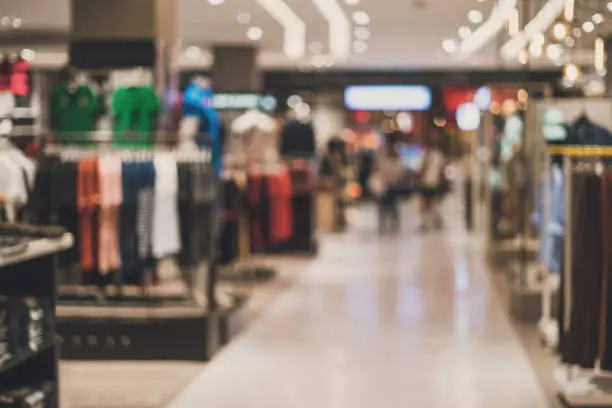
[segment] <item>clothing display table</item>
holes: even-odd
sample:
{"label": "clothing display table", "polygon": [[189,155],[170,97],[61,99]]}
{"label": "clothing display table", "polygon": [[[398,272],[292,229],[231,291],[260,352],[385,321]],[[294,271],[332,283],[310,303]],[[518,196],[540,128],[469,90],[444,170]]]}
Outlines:
{"label": "clothing display table", "polygon": [[29,239],[24,249],[17,252],[4,252],[0,257],[0,406],[6,407],[37,406],[58,407],[58,355],[55,326],[56,270],[56,254],[71,247],[74,241],[70,233],[62,236],[54,239]]}

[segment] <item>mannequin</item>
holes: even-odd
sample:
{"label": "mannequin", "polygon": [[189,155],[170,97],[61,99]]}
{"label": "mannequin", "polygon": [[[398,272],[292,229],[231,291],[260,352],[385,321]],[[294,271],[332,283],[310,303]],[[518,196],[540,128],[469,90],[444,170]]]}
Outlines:
{"label": "mannequin", "polygon": [[211,82],[208,78],[199,75],[194,77],[187,88],[184,93],[182,106],[181,133],[183,140],[194,140],[199,147],[210,147],[212,152],[212,160],[216,171],[220,173],[222,168],[222,151],[219,119],[216,111],[212,105],[214,94],[211,86]]}
{"label": "mannequin", "polygon": [[61,73],[61,83],[52,90],[50,105],[51,109],[50,121],[51,129],[56,132],[91,132],[95,130],[96,121],[101,111],[98,99],[90,87],[85,84],[79,83],[77,73],[70,67],[65,67]]}
{"label": "mannequin", "polygon": [[272,157],[278,157],[278,152],[276,147],[277,131],[276,121],[268,115],[257,109],[250,109],[234,120],[231,125],[231,135],[229,151],[237,161],[244,162],[258,162],[263,163]]}

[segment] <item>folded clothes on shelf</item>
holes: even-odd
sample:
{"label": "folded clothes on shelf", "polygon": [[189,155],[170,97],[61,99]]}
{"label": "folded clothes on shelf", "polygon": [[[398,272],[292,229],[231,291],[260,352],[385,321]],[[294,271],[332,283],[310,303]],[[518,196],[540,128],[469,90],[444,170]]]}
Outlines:
{"label": "folded clothes on shelf", "polygon": [[22,408],[56,406],[51,404],[55,399],[55,395],[57,392],[57,385],[53,382],[46,382],[34,387],[24,387],[12,390],[8,390],[0,393],[0,406],[10,408]]}
{"label": "folded clothes on shelf", "polygon": [[27,250],[30,239],[28,238],[10,235],[2,235],[0,232],[0,257],[8,257],[18,255],[23,253]]}
{"label": "folded clothes on shelf", "polygon": [[50,225],[39,225],[16,222],[14,223],[0,222],[0,235],[8,235],[25,237],[36,238],[60,238],[67,232],[66,228],[60,226]]}

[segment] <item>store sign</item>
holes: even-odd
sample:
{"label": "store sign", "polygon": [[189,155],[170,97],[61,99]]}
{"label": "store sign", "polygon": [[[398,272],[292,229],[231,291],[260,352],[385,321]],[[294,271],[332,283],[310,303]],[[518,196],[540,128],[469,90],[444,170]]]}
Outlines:
{"label": "store sign", "polygon": [[431,107],[432,98],[430,89],[426,86],[418,85],[377,85],[365,86],[350,86],[345,89],[345,106],[351,110],[378,111],[388,110],[417,111],[427,110]]}
{"label": "store sign", "polygon": [[213,104],[213,108],[220,110],[230,110],[237,109],[235,110],[248,109],[261,109],[271,111],[275,109],[277,105],[277,101],[275,97],[271,95],[264,95],[252,93],[241,94],[237,93],[219,93],[214,95]]}

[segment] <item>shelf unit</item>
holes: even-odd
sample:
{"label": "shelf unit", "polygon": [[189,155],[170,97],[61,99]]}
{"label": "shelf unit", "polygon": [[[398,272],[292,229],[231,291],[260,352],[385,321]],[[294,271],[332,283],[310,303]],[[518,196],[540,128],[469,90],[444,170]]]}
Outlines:
{"label": "shelf unit", "polygon": [[[35,239],[29,242],[25,252],[10,256],[0,256],[0,298],[7,304],[27,304],[27,299],[35,299],[45,305],[46,332],[42,336],[42,341],[33,342],[29,317],[31,310],[27,308],[26,321],[20,313],[19,324],[13,323],[18,319],[12,313],[19,309],[11,307],[5,308],[9,323],[4,345],[10,344],[10,355],[0,363],[0,395],[4,395],[7,391],[32,387],[37,388],[46,383],[44,391],[37,392],[33,389],[31,398],[46,398],[46,406],[58,407],[58,351],[55,327],[56,267],[56,254],[71,247],[73,243],[73,237],[69,234],[65,234],[61,237],[56,239]],[[23,340],[23,332],[27,333],[29,345],[15,346]],[[51,390],[48,384],[52,384]],[[14,340],[20,338],[19,342]]]}

